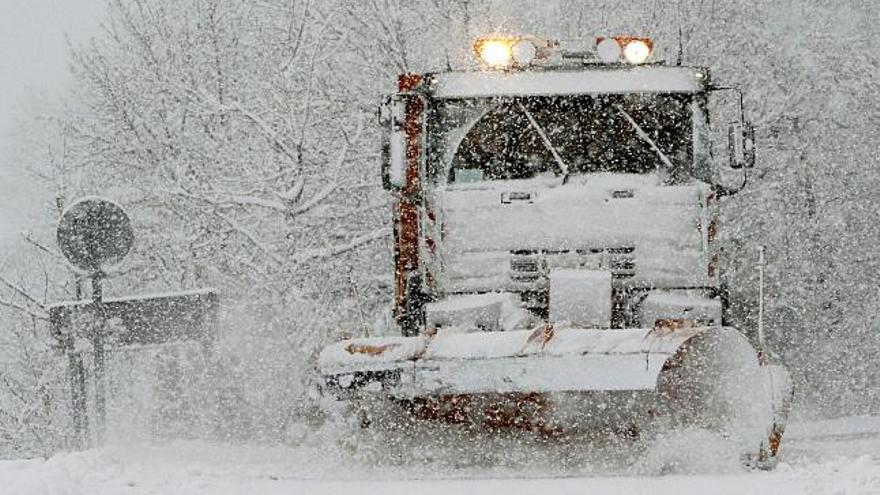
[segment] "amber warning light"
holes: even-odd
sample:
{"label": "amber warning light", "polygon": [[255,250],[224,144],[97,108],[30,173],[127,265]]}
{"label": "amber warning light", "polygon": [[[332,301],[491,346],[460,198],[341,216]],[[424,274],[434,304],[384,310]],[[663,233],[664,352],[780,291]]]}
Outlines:
{"label": "amber warning light", "polygon": [[532,36],[485,36],[476,40],[473,45],[474,53],[478,61],[485,67],[492,69],[522,68],[545,61],[552,53],[559,43]]}
{"label": "amber warning light", "polygon": [[612,37],[596,37],[596,50],[599,57],[603,62],[612,63],[625,61],[631,64],[642,64],[650,60],[653,53],[653,41],[649,38],[645,37],[623,36],[616,36]]}

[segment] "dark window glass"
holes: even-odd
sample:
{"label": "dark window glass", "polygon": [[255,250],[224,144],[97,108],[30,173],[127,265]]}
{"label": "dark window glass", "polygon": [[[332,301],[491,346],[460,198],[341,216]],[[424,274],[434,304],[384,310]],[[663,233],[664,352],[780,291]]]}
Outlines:
{"label": "dark window glass", "polygon": [[[484,180],[523,179],[563,173],[561,161],[571,174],[605,172],[641,174],[663,169],[671,182],[684,181],[690,179],[693,159],[691,111],[688,97],[677,95],[634,95],[558,97],[536,97],[474,101],[452,101],[443,103],[434,113],[435,130],[442,136],[440,145],[435,144],[434,157],[450,163],[436,171],[447,170],[449,182],[470,182]],[[555,150],[559,158],[554,157],[551,148]]]}

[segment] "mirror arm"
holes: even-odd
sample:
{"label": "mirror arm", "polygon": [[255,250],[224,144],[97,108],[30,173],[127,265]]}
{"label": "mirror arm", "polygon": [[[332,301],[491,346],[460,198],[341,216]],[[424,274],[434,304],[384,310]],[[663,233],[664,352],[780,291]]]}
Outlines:
{"label": "mirror arm", "polygon": [[717,182],[714,183],[713,186],[717,195],[719,199],[726,196],[730,197],[735,195],[743,190],[748,184],[748,174],[746,169],[742,169],[743,173],[743,178],[741,183],[738,187],[734,188],[729,188]]}

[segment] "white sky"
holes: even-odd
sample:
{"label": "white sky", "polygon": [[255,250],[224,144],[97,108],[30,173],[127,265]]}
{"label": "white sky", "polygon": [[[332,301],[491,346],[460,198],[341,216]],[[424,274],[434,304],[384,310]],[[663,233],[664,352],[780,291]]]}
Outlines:
{"label": "white sky", "polygon": [[57,99],[63,95],[70,79],[68,71],[69,51],[65,34],[75,43],[84,41],[95,33],[105,10],[105,0],[0,0],[0,252],[23,230],[28,228],[29,220],[38,214],[41,200],[34,186],[34,181],[26,171],[28,164],[14,163],[10,157],[11,136],[21,102],[41,98]]}

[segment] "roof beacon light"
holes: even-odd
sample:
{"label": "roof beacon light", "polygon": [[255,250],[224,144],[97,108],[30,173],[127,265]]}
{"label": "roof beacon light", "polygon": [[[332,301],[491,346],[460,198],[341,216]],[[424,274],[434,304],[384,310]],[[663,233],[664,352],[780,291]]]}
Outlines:
{"label": "roof beacon light", "polygon": [[533,36],[488,36],[479,38],[474,42],[473,49],[478,60],[484,67],[492,69],[526,68],[532,65],[546,64],[547,60],[552,56],[558,46],[558,42],[547,40]]}
{"label": "roof beacon light", "polygon": [[604,38],[597,42],[597,52],[601,60],[607,63],[619,62],[622,51],[621,45],[613,38]]}
{"label": "roof beacon light", "polygon": [[513,64],[513,52],[512,48],[514,40],[507,38],[482,38],[475,42],[474,47],[475,52],[482,63],[491,68],[497,69],[506,68]]}
{"label": "roof beacon light", "polygon": [[652,51],[648,43],[643,40],[635,39],[627,43],[624,49],[624,56],[630,63],[637,64],[641,64],[647,61],[651,55]]}
{"label": "roof beacon light", "polygon": [[596,37],[596,47],[597,53],[602,61],[608,63],[625,62],[636,65],[645,63],[650,59],[653,52],[653,42],[650,38],[626,36],[616,36],[612,37]]}
{"label": "roof beacon light", "polygon": [[522,66],[529,65],[536,57],[538,52],[538,48],[531,40],[521,39],[512,45],[512,56],[517,65]]}

